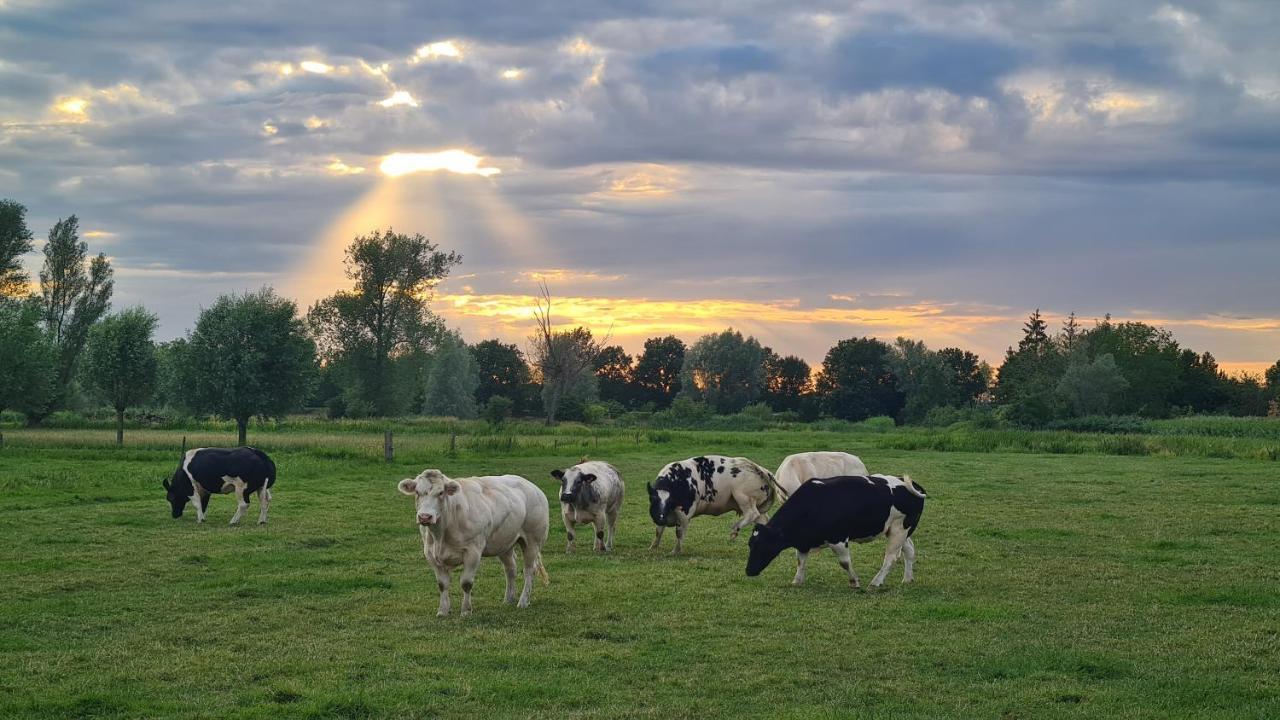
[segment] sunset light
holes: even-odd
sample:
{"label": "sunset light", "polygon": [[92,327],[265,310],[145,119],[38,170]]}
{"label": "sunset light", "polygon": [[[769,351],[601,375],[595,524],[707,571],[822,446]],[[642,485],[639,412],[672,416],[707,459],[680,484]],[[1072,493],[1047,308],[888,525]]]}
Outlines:
{"label": "sunset light", "polygon": [[300,63],[301,69],[307,72],[317,74],[327,74],[333,70],[332,66],[321,62],[313,61],[304,61]]}
{"label": "sunset light", "polygon": [[460,59],[463,54],[462,49],[453,41],[447,40],[432,43],[419,47],[416,52],[416,57],[422,59],[434,59],[441,58]]}
{"label": "sunset light", "polygon": [[443,171],[465,175],[478,175],[486,177],[500,173],[500,169],[493,167],[480,167],[480,157],[460,149],[452,149],[430,153],[392,153],[384,158],[379,167],[381,172],[390,177],[397,177],[413,173]]}
{"label": "sunset light", "polygon": [[399,106],[418,107],[419,103],[408,91],[398,90],[386,99],[381,100],[378,104],[385,108],[395,107]]}

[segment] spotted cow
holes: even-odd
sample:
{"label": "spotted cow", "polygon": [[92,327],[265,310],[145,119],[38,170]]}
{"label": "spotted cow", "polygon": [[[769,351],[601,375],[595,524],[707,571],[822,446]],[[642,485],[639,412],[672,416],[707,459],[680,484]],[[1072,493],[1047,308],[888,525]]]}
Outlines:
{"label": "spotted cow", "polygon": [[[864,463],[856,456],[845,452],[831,451],[818,451],[793,454],[785,458],[780,465],[776,474],[777,491],[784,502],[804,483],[814,478],[826,478],[842,476],[865,476],[869,473]],[[805,583],[808,553],[797,550],[797,568],[793,583],[798,586]],[[845,567],[843,560],[849,556],[848,543],[829,546],[839,562]]]}
{"label": "spotted cow", "polygon": [[189,501],[195,508],[198,522],[204,522],[207,513],[208,501],[212,494],[234,493],[237,500],[237,509],[230,521],[231,526],[238,524],[249,505],[249,496],[255,492],[259,493],[260,510],[258,524],[266,523],[276,477],[276,465],[263,451],[250,447],[233,448],[197,448],[186,451],[181,463],[171,478],[162,482],[170,504],[173,518],[181,518]]}
{"label": "spotted cow", "polygon": [[589,523],[593,524],[595,532],[594,549],[598,552],[612,551],[617,519],[622,505],[625,489],[620,473],[611,465],[604,461],[585,461],[564,470],[555,469],[549,473],[561,483],[559,496],[567,537],[566,552],[574,550],[576,525]]}
{"label": "spotted cow", "polygon": [[775,495],[773,477],[770,472],[747,458],[707,455],[670,463],[659,474],[655,482],[647,485],[650,503],[650,515],[656,527],[655,539],[649,548],[657,548],[666,527],[676,527],[676,540],[672,554],[679,554],[690,520],[697,515],[719,515],[732,511],[742,516],[731,528],[730,538],[735,539],[741,529],[760,519],[768,520],[764,514],[772,505]]}

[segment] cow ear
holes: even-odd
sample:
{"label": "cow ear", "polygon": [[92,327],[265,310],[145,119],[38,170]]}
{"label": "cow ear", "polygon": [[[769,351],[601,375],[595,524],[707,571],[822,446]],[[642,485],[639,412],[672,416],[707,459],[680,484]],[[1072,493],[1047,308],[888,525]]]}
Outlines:
{"label": "cow ear", "polygon": [[398,484],[398,488],[400,492],[406,495],[416,495],[417,489],[417,481],[414,479],[403,479]]}
{"label": "cow ear", "polygon": [[563,471],[559,469],[555,469],[550,472],[550,475],[554,478],[558,479],[562,479],[564,475]]}
{"label": "cow ear", "polygon": [[168,478],[162,480],[162,487],[167,490],[170,489],[170,482]]}
{"label": "cow ear", "polygon": [[590,483],[594,482],[597,478],[596,474],[584,474],[579,477],[583,482]]}
{"label": "cow ear", "polygon": [[444,493],[447,495],[454,495],[460,490],[460,484],[453,480],[449,480],[444,485]]}
{"label": "cow ear", "polygon": [[646,483],[646,487],[649,495],[655,495],[656,491],[652,483]]}

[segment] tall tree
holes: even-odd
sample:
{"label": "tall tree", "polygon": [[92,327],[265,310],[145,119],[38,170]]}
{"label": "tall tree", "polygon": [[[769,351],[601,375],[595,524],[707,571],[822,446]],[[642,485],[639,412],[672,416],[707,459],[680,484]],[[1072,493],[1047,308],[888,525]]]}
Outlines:
{"label": "tall tree", "polygon": [[1037,308],[1023,326],[1023,335],[1016,348],[1009,348],[998,375],[995,391],[996,402],[1009,408],[1009,417],[1013,422],[1030,426],[1042,426],[1059,414],[1059,397],[1056,393],[1056,387],[1066,364],[1066,358],[1058,343],[1053,342],[1046,333],[1046,324]]}
{"label": "tall tree", "polygon": [[1221,411],[1228,402],[1228,398],[1223,375],[1213,355],[1207,352],[1199,354],[1190,349],[1182,349],[1178,355],[1179,377],[1173,403],[1180,408],[1196,413],[1209,413]]}
{"label": "tall tree", "polygon": [[631,404],[633,400],[631,380],[632,366],[632,358],[621,346],[614,345],[601,348],[594,359],[593,368],[597,381],[600,400],[612,401],[626,405]]}
{"label": "tall tree", "polygon": [[505,344],[495,339],[480,341],[471,347],[472,355],[476,362],[479,375],[479,383],[476,393],[476,401],[478,405],[487,405],[489,399],[495,396],[502,396],[516,403],[521,399],[531,379],[531,372],[522,352],[515,344]]}
{"label": "tall tree", "polygon": [[357,401],[367,404],[376,415],[391,415],[403,410],[412,393],[405,391],[394,372],[395,360],[415,351],[423,353],[442,327],[427,305],[431,291],[462,259],[454,252],[445,253],[421,234],[407,235],[389,229],[356,237],[347,249],[345,263],[347,276],[353,283],[351,290],[342,290],[312,306],[307,319],[324,361],[341,363],[349,368]]}
{"label": "tall tree", "polygon": [[1176,396],[1183,373],[1180,358],[1181,350],[1171,334],[1165,329],[1138,322],[1114,323],[1108,318],[1082,334],[1081,341],[1091,359],[1106,354],[1112,355],[1117,367],[1128,383],[1127,387],[1120,395],[1114,407],[1116,412],[1158,417],[1167,416],[1176,402]]}
{"label": "tall tree", "polygon": [[1107,414],[1114,406],[1120,395],[1128,386],[1128,381],[1124,378],[1111,355],[1103,354],[1092,361],[1082,358],[1069,364],[1055,388],[1076,416],[1098,415]]}
{"label": "tall tree", "polygon": [[52,399],[56,362],[56,351],[41,327],[41,309],[38,302],[33,299],[21,300],[0,296],[0,410],[12,409],[31,415],[43,415]]}
{"label": "tall tree", "polygon": [[1059,335],[1059,341],[1061,346],[1069,356],[1075,348],[1082,332],[1077,318],[1075,313],[1072,311],[1063,323],[1062,329]]}
{"label": "tall tree", "polygon": [[681,373],[682,395],[706,403],[719,414],[736,413],[762,396],[765,388],[765,350],[754,337],[745,337],[738,331],[728,329],[720,333],[704,335],[686,351]]}
{"label": "tall tree", "polygon": [[135,307],[106,317],[91,328],[87,341],[81,370],[85,383],[93,393],[110,404],[116,412],[117,445],[123,445],[124,429],[124,415],[127,408],[147,402],[153,394],[157,370],[157,354],[152,338],[159,318],[140,307]]}
{"label": "tall tree", "polygon": [[847,420],[861,420],[875,416],[897,417],[905,401],[897,386],[897,380],[890,365],[892,347],[874,338],[851,338],[839,342],[829,350],[824,359],[822,371],[816,382],[816,391],[821,397],[824,410],[830,415]]}
{"label": "tall tree", "polygon": [[457,331],[446,331],[438,341],[430,365],[425,387],[423,412],[427,415],[456,417],[462,419],[474,419],[477,415],[475,393],[479,383],[478,368],[470,350]]}
{"label": "tall tree", "polygon": [[950,404],[961,407],[972,404],[988,390],[992,376],[992,371],[989,365],[981,360],[976,354],[956,347],[947,347],[937,352],[950,369],[952,387],[954,395]]}
{"label": "tall tree", "polygon": [[20,297],[28,294],[28,276],[22,265],[21,257],[32,250],[33,236],[25,221],[26,208],[22,204],[12,200],[0,200],[0,297]]}
{"label": "tall tree", "polygon": [[810,367],[806,361],[794,355],[781,357],[766,347],[765,373],[766,381],[763,399],[774,411],[798,411],[804,398],[812,392],[813,386]]}
{"label": "tall tree", "polygon": [[680,376],[686,350],[685,343],[677,337],[669,336],[652,338],[645,340],[643,352],[637,361],[632,373],[632,381],[638,403],[651,403],[658,408],[664,408],[669,406],[681,389]]}
{"label": "tall tree", "polygon": [[894,351],[888,360],[896,380],[896,385],[904,400],[901,418],[904,422],[917,422],[924,419],[928,411],[936,407],[950,406],[957,394],[952,384],[953,373],[949,364],[940,354],[929,349],[923,341],[900,337],[895,340]]}
{"label": "tall tree", "polygon": [[114,284],[112,267],[101,252],[86,265],[88,246],[78,237],[78,218],[73,215],[58,221],[50,231],[44,250],[44,263],[39,275],[43,312],[43,321],[57,352],[54,407],[62,403],[72,380],[90,328],[109,308]]}
{"label": "tall tree", "polygon": [[556,330],[552,320],[552,298],[548,287],[542,283],[535,316],[536,332],[530,339],[534,366],[541,379],[544,410],[547,425],[554,425],[563,402],[568,399],[587,400],[595,398],[597,384],[593,369],[595,357],[599,354],[600,347],[589,330],[579,327],[571,331]]}
{"label": "tall tree", "polygon": [[248,421],[253,417],[279,417],[299,407],[307,397],[316,374],[316,350],[293,301],[279,297],[268,287],[256,292],[222,296],[209,308],[202,311],[182,353],[183,381],[193,409],[214,413],[236,421],[239,444],[245,444]]}

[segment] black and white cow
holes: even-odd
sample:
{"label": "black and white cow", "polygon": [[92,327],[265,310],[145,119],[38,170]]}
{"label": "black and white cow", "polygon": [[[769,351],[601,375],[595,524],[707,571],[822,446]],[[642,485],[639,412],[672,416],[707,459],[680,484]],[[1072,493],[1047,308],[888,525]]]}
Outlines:
{"label": "black and white cow", "polygon": [[841,566],[848,572],[850,587],[859,588],[859,580],[851,564],[848,547],[849,542],[865,543],[883,534],[888,539],[881,570],[870,583],[874,587],[880,587],[900,553],[904,556],[904,583],[912,582],[915,550],[911,537],[922,514],[926,497],[925,489],[906,477],[871,475],[812,479],[800,486],[767,524],[756,524],[750,539],[746,575],[758,576],[783,549],[794,547],[802,554],[826,544],[836,549]]}
{"label": "black and white cow", "polygon": [[[780,464],[776,474],[776,484],[779,496],[785,502],[800,485],[812,479],[845,476],[865,476],[869,474],[865,464],[856,456],[845,452],[833,451],[817,451],[789,455]],[[799,586],[805,583],[808,553],[797,551],[797,567],[793,585]],[[845,543],[838,546],[834,545],[830,547],[839,562],[848,558],[848,547]]]}
{"label": "black and white cow", "polygon": [[730,539],[735,539],[742,528],[760,519],[768,520],[764,514],[771,506],[775,496],[773,477],[770,472],[747,458],[707,455],[670,463],[659,474],[655,482],[647,485],[650,502],[650,515],[656,527],[656,535],[649,549],[657,548],[666,527],[676,527],[676,542],[672,554],[679,554],[690,520],[697,515],[720,515],[730,511],[738,512],[742,518],[731,527]]}
{"label": "black and white cow", "polygon": [[196,508],[198,522],[204,522],[211,494],[236,493],[237,509],[230,522],[231,526],[238,524],[249,505],[249,495],[258,491],[260,501],[259,524],[266,524],[272,494],[271,490],[276,480],[276,466],[263,451],[250,447],[233,448],[199,448],[188,450],[171,479],[163,481],[174,519],[181,517],[188,501]]}
{"label": "black and white cow", "polygon": [[622,505],[625,489],[620,473],[609,463],[598,461],[584,461],[565,470],[554,470],[549,474],[561,482],[559,497],[562,507],[562,515],[567,535],[566,552],[573,552],[575,541],[575,525],[592,523],[595,531],[594,549],[598,552],[612,551],[617,518]]}

